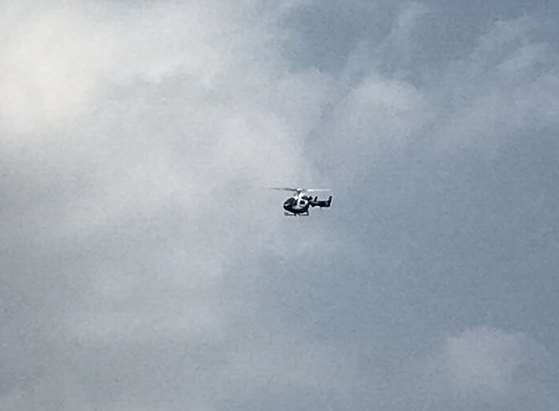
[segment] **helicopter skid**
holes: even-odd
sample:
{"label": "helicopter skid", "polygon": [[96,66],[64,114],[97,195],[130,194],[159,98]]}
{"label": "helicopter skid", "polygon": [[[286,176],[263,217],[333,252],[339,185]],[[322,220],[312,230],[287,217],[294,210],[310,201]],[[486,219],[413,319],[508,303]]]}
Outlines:
{"label": "helicopter skid", "polygon": [[308,212],[304,213],[292,213],[284,212],[284,216],[289,216],[293,217],[302,216],[309,216],[309,214]]}

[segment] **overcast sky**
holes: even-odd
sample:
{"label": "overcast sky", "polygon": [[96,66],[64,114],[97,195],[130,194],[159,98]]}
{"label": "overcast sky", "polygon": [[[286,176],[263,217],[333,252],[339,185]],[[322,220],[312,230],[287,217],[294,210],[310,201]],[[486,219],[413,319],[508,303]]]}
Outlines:
{"label": "overcast sky", "polygon": [[[559,409],[559,188],[559,52],[559,3],[542,0],[449,1],[327,0],[54,1],[0,0],[0,410],[58,411],[219,411],[223,410],[544,411]],[[314,210],[308,218],[283,217],[283,194],[262,188],[280,185],[331,187],[335,195],[331,209]]]}

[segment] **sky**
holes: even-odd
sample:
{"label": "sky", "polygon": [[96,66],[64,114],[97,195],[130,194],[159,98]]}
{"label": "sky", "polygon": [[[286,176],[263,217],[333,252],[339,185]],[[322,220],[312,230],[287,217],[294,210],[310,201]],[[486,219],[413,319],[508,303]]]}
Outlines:
{"label": "sky", "polygon": [[[559,104],[559,3],[541,0],[450,1],[326,0],[52,1],[0,0],[0,286],[0,410],[215,411],[228,410],[547,411],[559,408],[558,204]],[[330,187],[335,194],[331,209],[313,209],[310,218],[283,217],[284,194],[264,189],[270,186]]]}

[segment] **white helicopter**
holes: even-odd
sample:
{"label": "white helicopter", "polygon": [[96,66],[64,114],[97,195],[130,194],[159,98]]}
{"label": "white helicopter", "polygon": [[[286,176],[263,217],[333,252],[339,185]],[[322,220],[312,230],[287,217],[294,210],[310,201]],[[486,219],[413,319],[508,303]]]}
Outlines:
{"label": "white helicopter", "polygon": [[330,189],[304,188],[278,187],[270,187],[271,189],[276,190],[294,192],[293,196],[284,201],[283,205],[284,211],[285,209],[284,215],[289,216],[309,216],[309,207],[314,207],[327,208],[331,206],[332,200],[332,196],[331,194],[327,200],[319,200],[317,196],[313,198],[309,193],[320,192],[330,192]]}

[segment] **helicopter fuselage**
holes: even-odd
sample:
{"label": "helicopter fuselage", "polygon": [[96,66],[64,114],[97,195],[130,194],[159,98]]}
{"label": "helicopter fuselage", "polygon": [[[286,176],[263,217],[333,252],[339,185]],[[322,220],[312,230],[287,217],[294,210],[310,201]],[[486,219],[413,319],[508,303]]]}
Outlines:
{"label": "helicopter fuselage", "polygon": [[314,197],[307,195],[303,193],[299,193],[289,198],[283,203],[283,207],[288,213],[292,213],[294,215],[308,215],[308,211],[310,207],[330,207],[332,199],[331,195],[328,200],[318,200],[318,197]]}

